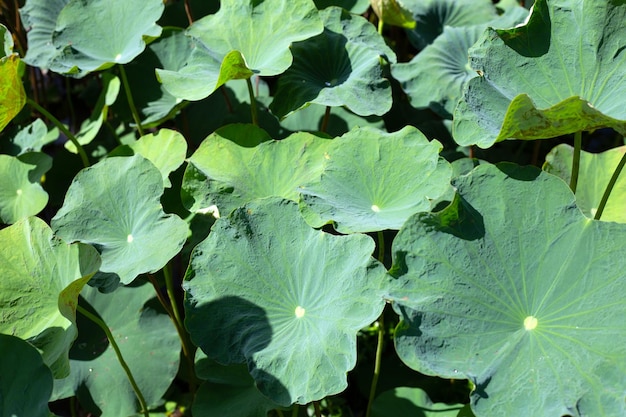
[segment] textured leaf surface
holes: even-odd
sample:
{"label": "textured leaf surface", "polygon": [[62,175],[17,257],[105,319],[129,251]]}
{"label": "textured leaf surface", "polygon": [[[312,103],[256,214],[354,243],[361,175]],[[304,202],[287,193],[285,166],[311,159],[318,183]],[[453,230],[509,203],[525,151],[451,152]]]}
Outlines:
{"label": "textured leaf surface", "polygon": [[155,37],[161,33],[161,28],[155,22],[161,17],[164,7],[162,0],[29,0],[21,10],[21,16],[25,27],[31,29],[27,32],[29,48],[24,61],[31,65],[43,68],[48,68],[56,72],[78,76],[83,76],[90,72],[116,64],[125,64],[131,61],[145,49],[144,36]]}
{"label": "textured leaf surface", "polygon": [[[622,146],[597,154],[581,151],[579,173],[579,178],[576,190],[576,203],[586,216],[593,218],[611,177],[624,154],[626,147]],[[570,182],[574,149],[570,145],[561,144],[551,150],[546,159],[544,170],[560,177],[568,184]],[[602,221],[610,221],[626,223],[626,176],[620,175],[611,193],[601,217]]]}
{"label": "textured leaf surface", "polygon": [[22,220],[0,231],[0,274],[3,278],[0,282],[0,333],[11,334],[27,340],[42,351],[44,362],[53,369],[56,377],[62,377],[68,374],[68,352],[76,335],[75,312],[78,295],[84,285],[100,266],[100,260],[96,250],[91,246],[80,244],[69,245],[52,235],[52,230],[41,220],[35,217]]}
{"label": "textured leaf surface", "polygon": [[15,54],[0,59],[0,131],[18,114],[23,107],[26,101],[26,96],[19,71],[20,63],[19,55]]}
{"label": "textured leaf surface", "polygon": [[421,132],[412,127],[408,127],[391,134],[368,128],[356,129],[332,141],[325,154],[325,163],[319,179],[308,181],[299,189],[302,194],[301,207],[303,215],[309,224],[316,228],[333,221],[336,229],[342,233],[377,231],[387,229],[399,229],[409,216],[417,212],[431,210],[431,200],[439,197],[450,188],[449,184],[452,171],[449,164],[438,156],[442,146],[435,140],[429,142]]}
{"label": "textured leaf surface", "polygon": [[294,57],[293,65],[280,78],[274,100],[270,106],[271,111],[281,118],[309,103],[315,103],[327,106],[345,106],[355,113],[363,116],[372,114],[381,115],[390,110],[392,101],[389,81],[383,77],[380,56],[392,62],[396,60],[395,54],[385,43],[372,24],[362,17],[353,15],[338,7],[329,7],[319,13],[324,23],[324,33],[293,45],[292,49]]}
{"label": "textured leaf surface", "polygon": [[292,64],[292,56],[289,48],[291,44],[319,34],[323,29],[317,10],[311,0],[234,0],[228,2],[224,2],[218,12],[195,21],[186,33],[195,40],[196,45],[189,56],[184,67],[177,71],[157,69],[157,74],[166,89],[176,97],[188,100],[199,100],[206,97],[226,81],[254,73],[263,76],[279,75]]}
{"label": "textured leaf surface", "polygon": [[69,188],[62,207],[52,221],[52,225],[56,233],[67,241],[80,241],[96,245],[102,256],[101,272],[110,272],[118,275],[122,283],[127,284],[140,274],[159,270],[181,249],[187,234],[187,227],[183,220],[174,215],[164,213],[159,200],[163,190],[162,174],[151,162],[138,155],[130,157],[118,157],[106,159],[93,166],[78,173]]}
{"label": "textured leaf surface", "polygon": [[396,349],[403,361],[420,372],[447,378],[468,378],[476,385],[471,400],[475,416],[562,416],[623,415],[626,411],[624,392],[626,364],[626,332],[622,318],[626,312],[622,291],[626,283],[624,249],[626,226],[616,223],[600,222],[587,219],[574,204],[574,196],[563,181],[538,169],[508,165],[482,165],[452,183],[459,193],[453,204],[438,214],[419,214],[409,219],[394,241],[392,274],[398,277],[391,297],[402,320],[396,331]]}
{"label": "textured leaf surface", "polygon": [[39,213],[46,205],[48,201],[48,194],[43,189],[40,183],[40,177],[52,167],[52,158],[42,153],[31,153],[16,157],[5,155],[0,155],[0,221],[7,224],[14,223],[19,220]]}
{"label": "textured leaf surface", "polygon": [[2,375],[0,382],[0,416],[16,416],[49,417],[48,403],[52,390],[53,378],[49,368],[44,365],[42,357],[36,349],[25,341],[10,335],[0,334],[0,371]]}
{"label": "textured leaf surface", "polygon": [[[190,211],[197,211],[216,204],[221,213],[225,215],[237,207],[256,198],[276,196],[294,200],[298,199],[298,187],[320,172],[324,158],[324,152],[330,141],[303,132],[294,134],[280,141],[266,140],[267,136],[261,129],[244,125],[237,125],[225,130],[221,129],[205,139],[197,150],[189,159],[183,182],[184,202]],[[229,139],[233,137],[252,138],[259,134],[257,139],[241,145]]]}
{"label": "textured leaf surface", "polygon": [[455,140],[462,145],[476,144],[484,149],[496,142],[510,138],[527,139],[539,139],[603,127],[611,127],[622,133],[626,132],[626,111],[620,99],[626,94],[623,74],[626,70],[626,26],[622,25],[626,18],[626,6],[624,2],[606,1],[538,0],[526,26],[508,30],[488,29],[480,40],[470,51],[470,66],[483,74],[469,82],[455,113],[453,131]]}
{"label": "textured leaf surface", "polygon": [[356,359],[356,335],[358,330],[372,322],[382,311],[384,303],[380,286],[384,277],[384,267],[371,257],[375,243],[366,235],[335,236],[310,228],[301,217],[296,202],[274,198],[255,201],[233,211],[229,217],[218,219],[207,239],[194,249],[184,285],[186,293],[186,325],[194,342],[211,358],[223,364],[246,363],[261,393],[284,407],[295,402],[303,404],[343,391],[347,387],[346,372],[354,367]]}
{"label": "textured leaf surface", "polygon": [[[156,296],[153,287],[147,283],[137,287],[120,287],[114,293],[103,294],[94,288],[86,286],[81,293],[81,306],[103,319],[111,331],[147,403],[152,406],[159,401],[175,377],[179,366],[180,340],[173,324],[168,316],[157,309],[149,301]],[[139,410],[137,399],[128,379],[104,333],[99,327],[79,313],[77,320],[79,335],[70,352],[71,373],[67,378],[56,380],[54,385],[53,400],[77,395],[81,403],[89,404],[93,401],[102,413],[102,417],[115,417],[132,415]],[[90,410],[95,413],[99,410]]]}

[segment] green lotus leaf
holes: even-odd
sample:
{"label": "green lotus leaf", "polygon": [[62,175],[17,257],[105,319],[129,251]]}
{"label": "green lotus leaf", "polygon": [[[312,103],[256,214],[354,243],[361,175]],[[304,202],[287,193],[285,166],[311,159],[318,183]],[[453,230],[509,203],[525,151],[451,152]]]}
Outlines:
{"label": "green lotus leaf", "polygon": [[302,215],[312,227],[320,227],[327,223],[333,222],[337,231],[344,233],[378,231],[386,229],[398,229],[413,213],[431,210],[431,201],[438,198],[450,188],[451,167],[439,154],[443,146],[437,141],[430,141],[415,127],[405,127],[400,132],[388,133],[368,128],[356,129],[332,141],[326,151],[324,168],[319,177],[300,186]]}
{"label": "green lotus leaf", "polygon": [[[110,329],[148,405],[157,404],[172,382],[178,370],[180,353],[180,340],[170,317],[149,302],[155,295],[152,285],[144,284],[137,287],[120,287],[114,293],[102,294],[97,289],[86,286],[81,293],[80,305],[102,319]],[[104,417],[129,416],[138,411],[138,403],[133,389],[103,331],[94,323],[79,313],[77,321],[80,332],[70,352],[71,373],[67,378],[55,380],[52,401],[77,395],[82,405],[94,404],[95,409],[90,411]]]}
{"label": "green lotus leaf", "polygon": [[603,127],[610,127],[622,133],[626,132],[626,110],[618,98],[626,94],[626,86],[622,81],[622,75],[626,69],[622,53],[626,50],[626,3],[610,1],[579,1],[569,0],[555,1],[539,0],[535,4],[527,25],[508,30],[487,29],[480,41],[470,50],[470,66],[483,75],[473,79],[467,85],[463,97],[455,111],[453,133],[456,141],[461,145],[475,144],[486,149],[495,142],[511,138],[524,139],[539,139]]}
{"label": "green lotus leaf", "polygon": [[371,417],[391,417],[402,416],[425,417],[458,417],[463,407],[463,404],[457,404],[433,403],[427,393],[423,390],[419,388],[403,387],[399,387],[388,391],[384,392],[375,399],[372,405]]}
{"label": "green lotus leaf", "polygon": [[416,48],[421,50],[434,41],[443,31],[446,26],[457,27],[470,26],[488,22],[497,17],[497,11],[491,0],[402,0],[402,4],[405,9],[411,12],[416,23],[415,28],[407,32],[409,40]]}
{"label": "green lotus leaf", "polygon": [[208,237],[194,249],[183,287],[186,292],[185,323],[193,341],[211,358],[225,365],[245,362],[260,391],[271,400],[283,406],[294,403],[305,404],[342,391],[347,387],[346,373],[354,367],[356,359],[356,333],[377,318],[384,306],[381,288],[385,273],[383,266],[371,257],[375,244],[367,235],[335,236],[310,228],[301,217],[296,202],[275,198],[266,198],[253,201],[235,210],[226,218],[217,219]]}
{"label": "green lotus leaf", "polygon": [[369,0],[314,0],[315,5],[316,4],[317,8],[321,10],[331,6],[337,6],[342,7],[347,10],[356,15],[360,15],[366,12],[370,5]]}
{"label": "green lotus leaf", "polygon": [[390,110],[392,102],[390,82],[382,76],[381,57],[395,63],[395,54],[385,43],[372,24],[362,17],[353,15],[339,7],[330,7],[319,12],[324,24],[324,33],[292,45],[294,63],[280,78],[274,100],[270,106],[271,111],[281,118],[309,103],[315,103],[327,106],[345,106],[358,115],[382,115]]}
{"label": "green lotus leaf", "polygon": [[292,64],[292,56],[289,48],[291,44],[319,34],[323,29],[317,10],[311,0],[233,0],[222,4],[218,12],[195,21],[186,32],[196,44],[183,67],[177,71],[157,69],[157,75],[167,91],[176,97],[188,100],[199,100],[208,96],[226,81],[243,77],[248,74],[257,74],[263,76],[279,75]]}
{"label": "green lotus leaf", "polygon": [[155,272],[160,269],[175,255],[179,252],[186,239],[187,229],[185,222],[175,215],[164,213],[159,200],[163,192],[162,174],[151,162],[139,155],[129,157],[117,157],[106,159],[91,167],[83,170],[77,174],[67,192],[63,205],[52,220],[52,227],[59,236],[70,242],[77,241],[93,244],[100,251],[102,258],[101,272],[116,273],[123,284],[128,284],[140,273]]}
{"label": "green lotus leaf", "polygon": [[396,351],[406,364],[425,374],[458,379],[469,378],[475,387],[470,399],[475,416],[503,416],[622,415],[626,410],[623,375],[626,371],[626,330],[622,319],[626,311],[621,289],[626,285],[624,249],[626,225],[595,221],[585,217],[575,204],[575,197],[561,179],[532,167],[503,164],[478,166],[469,174],[452,181],[458,193],[453,203],[441,212],[417,214],[407,221],[393,243],[394,264],[390,273],[398,278],[391,286],[390,298],[402,319],[395,332]]}
{"label": "green lotus leaf", "polygon": [[158,132],[144,135],[139,140],[128,145],[123,146],[111,152],[109,156],[125,155],[129,156],[136,153],[147,159],[160,170],[164,186],[168,188],[172,186],[169,177],[170,173],[176,170],[185,160],[187,149],[187,144],[184,137],[179,132],[168,129],[160,129]]}
{"label": "green lotus leaf", "polygon": [[206,380],[199,388],[194,400],[192,407],[193,414],[199,416],[257,417],[266,417],[269,411],[280,407],[261,394],[254,384],[254,381],[250,375],[245,364],[239,364],[227,366],[221,365],[210,359],[199,349],[196,354],[196,377]]}
{"label": "green lotus leaf", "polygon": [[0,150],[4,153],[14,156],[18,156],[28,152],[40,152],[44,146],[56,140],[59,136],[59,132],[57,128],[51,129],[50,132],[44,122],[40,119],[35,119],[32,123],[8,135],[5,142],[0,143]]}
{"label": "green lotus leaf", "polygon": [[[283,140],[269,140],[261,142],[267,135],[261,129],[244,125],[235,125],[227,131],[220,129],[206,139],[189,159],[182,186],[183,202],[189,211],[200,211],[215,205],[221,214],[226,215],[237,207],[257,198],[277,196],[293,200],[298,199],[298,187],[320,172],[324,158],[324,152],[330,141],[305,132],[296,133]],[[260,134],[253,131],[261,132],[258,139],[243,146],[232,141],[231,137],[251,138]]]}
{"label": "green lotus leaf", "polygon": [[511,9],[497,19],[485,24],[459,27],[445,27],[440,35],[409,62],[392,65],[392,74],[394,78],[400,81],[402,88],[410,98],[412,107],[420,108],[429,107],[444,118],[452,119],[452,114],[458,102],[462,96],[463,87],[470,79],[479,76],[468,64],[468,50],[479,38],[488,25],[498,27],[511,27],[522,22],[528,15],[528,10],[521,7]]}
{"label": "green lotus leaf", "polygon": [[91,72],[117,64],[128,64],[146,48],[144,37],[158,37],[162,28],[155,23],[160,17],[164,8],[163,0],[29,0],[20,11],[24,26],[29,29],[27,33],[29,49],[24,59],[28,64],[42,68],[48,68],[56,72],[81,77]]}
{"label": "green lotus leaf", "polygon": [[52,391],[53,379],[50,369],[44,364],[41,356],[37,350],[28,343],[15,336],[0,334],[0,371],[3,377],[0,381],[0,416],[17,416],[50,417],[48,403]]}
{"label": "green lotus leaf", "polygon": [[[576,189],[576,203],[586,216],[593,218],[607,186],[615,170],[626,151],[626,147],[622,146],[597,154],[581,151],[579,171],[579,178]],[[569,184],[571,176],[574,149],[570,145],[560,144],[551,150],[547,156],[543,169],[561,178]],[[602,214],[601,220],[626,223],[626,214],[623,209],[626,205],[626,177],[620,175],[616,182]]]}
{"label": "green lotus leaf", "polygon": [[[109,73],[102,74],[102,90],[90,117],[82,122],[80,130],[75,136],[79,143],[83,145],[89,144],[96,136],[107,117],[108,109],[116,100],[119,93],[121,84],[119,78]],[[64,146],[69,151],[76,154],[78,151],[76,147],[71,141],[67,141]]]}
{"label": "green lotus leaf", "polygon": [[402,27],[406,29],[411,29],[415,28],[416,24],[415,20],[413,20],[412,13],[404,8],[402,1],[394,0],[372,0],[371,5],[379,20],[387,24]]}
{"label": "green lotus leaf", "polygon": [[51,367],[56,377],[64,377],[69,371],[68,352],[72,343],[76,336],[75,313],[78,295],[84,285],[100,266],[100,259],[96,250],[91,246],[80,244],[69,245],[52,235],[50,228],[40,219],[32,217],[20,221],[0,231],[0,274],[3,278],[0,282],[0,333],[11,334],[28,341],[41,351],[45,364]]}
{"label": "green lotus leaf", "polygon": [[2,131],[5,127],[22,109],[26,101],[26,94],[21,80],[20,69],[21,62],[18,54],[13,54],[0,59],[0,94],[0,131]]}
{"label": "green lotus leaf", "polygon": [[31,153],[16,157],[5,155],[0,155],[0,222],[11,224],[21,219],[37,214],[44,209],[48,201],[48,195],[41,186],[40,179],[52,166],[52,158],[42,153]]}
{"label": "green lotus leaf", "polygon": [[14,44],[12,36],[9,30],[4,25],[0,24],[0,36],[2,36],[2,49],[0,49],[0,54],[1,52],[0,58],[7,57],[13,53],[13,48]]}

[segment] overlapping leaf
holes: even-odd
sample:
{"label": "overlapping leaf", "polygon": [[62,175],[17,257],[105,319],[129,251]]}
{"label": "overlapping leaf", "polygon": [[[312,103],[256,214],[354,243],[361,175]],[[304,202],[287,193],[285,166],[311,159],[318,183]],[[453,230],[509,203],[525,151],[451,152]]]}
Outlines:
{"label": "overlapping leaf", "polygon": [[0,416],[16,416],[49,417],[48,403],[52,390],[53,378],[49,368],[44,365],[41,355],[33,346],[18,338],[10,335],[0,334],[0,371],[3,377],[0,381]]}
{"label": "overlapping leaf", "polygon": [[310,228],[301,217],[296,202],[275,198],[268,198],[254,201],[234,211],[226,218],[218,219],[207,239],[194,249],[184,285],[186,293],[186,325],[194,342],[211,358],[223,364],[232,364],[245,362],[260,391],[274,402],[284,406],[294,403],[304,404],[344,390],[347,385],[346,374],[356,363],[356,332],[380,315],[384,305],[380,290],[385,268],[371,257],[375,242],[365,235],[335,236]]}
{"label": "overlapping leaf", "polygon": [[574,196],[562,180],[536,169],[505,165],[480,165],[469,174],[453,181],[458,194],[453,204],[437,214],[419,214],[409,219],[394,241],[392,274],[397,277],[391,297],[402,320],[396,331],[396,349],[403,361],[420,372],[450,378],[468,378],[476,385],[471,400],[475,416],[489,416],[622,415],[626,410],[623,391],[626,368],[626,332],[622,318],[626,312],[621,293],[626,283],[624,249],[626,226],[616,223],[600,222],[587,219],[576,206]]}
{"label": "overlapping leaf", "polygon": [[626,3],[610,1],[537,0],[527,25],[509,30],[488,29],[480,40],[470,51],[470,66],[483,75],[469,82],[455,112],[453,131],[455,140],[462,145],[476,144],[484,149],[495,142],[510,138],[527,139],[539,139],[603,127],[611,127],[621,132],[626,132],[626,111],[620,99],[626,94],[626,87],[622,76],[626,69],[625,53],[626,49]]}
{"label": "overlapping leaf", "polygon": [[13,54],[6,57],[0,58],[0,131],[18,114],[23,107],[26,101],[26,96],[22,82],[19,69],[21,64],[20,58],[17,54]]}
{"label": "overlapping leaf", "polygon": [[300,187],[302,214],[310,225],[317,227],[333,222],[337,230],[343,233],[377,231],[387,229],[399,229],[409,216],[419,211],[428,211],[431,207],[431,201],[441,196],[450,188],[449,183],[452,171],[449,164],[438,155],[442,145],[434,140],[429,142],[421,132],[411,126],[391,134],[371,129],[356,129],[332,141],[325,154],[325,163],[319,179],[313,178]]}
{"label": "overlapping leaf", "polygon": [[391,417],[402,416],[425,417],[468,417],[472,416],[471,411],[465,410],[462,404],[433,403],[426,392],[420,388],[404,387],[399,387],[383,393],[376,397],[372,405],[372,417]]}
{"label": "overlapping leaf", "polygon": [[15,335],[35,345],[42,353],[44,362],[51,367],[56,377],[64,377],[69,371],[68,352],[72,343],[76,336],[75,313],[78,295],[84,285],[100,266],[100,259],[96,250],[91,246],[80,244],[69,245],[52,235],[52,231],[42,220],[32,217],[18,222],[0,231],[0,274],[3,278],[0,282],[0,333]]}
{"label": "overlapping leaf", "polygon": [[186,33],[194,39],[196,45],[186,61],[186,65],[177,71],[157,69],[157,74],[166,89],[175,97],[188,100],[199,100],[208,96],[222,84],[231,79],[248,78],[253,74],[264,76],[277,75],[285,71],[292,64],[292,56],[289,48],[292,43],[317,35],[324,29],[312,0],[233,0],[222,4],[220,9],[216,14],[206,16],[194,22]]}
{"label": "overlapping leaf", "polygon": [[102,256],[101,272],[117,273],[122,283],[127,284],[140,274],[159,270],[181,249],[187,234],[187,227],[183,220],[174,215],[164,213],[159,200],[163,192],[162,174],[150,161],[139,155],[129,157],[118,157],[106,159],[93,166],[78,173],[69,188],[62,207],[51,221],[56,234],[69,241],[79,241],[92,244],[97,247]]}
{"label": "overlapping leaf", "polygon": [[42,68],[48,68],[56,72],[80,77],[90,72],[116,64],[124,64],[130,62],[145,49],[144,37],[157,37],[161,32],[161,28],[156,23],[165,8],[162,0],[28,0],[20,11],[24,26],[29,29],[27,33],[29,48],[24,59],[28,64]]}
{"label": "overlapping leaf", "polygon": [[[275,196],[296,200],[298,196],[298,187],[320,172],[324,158],[324,152],[330,141],[326,140],[305,132],[296,133],[280,141],[270,140],[265,132],[252,126],[242,125],[235,125],[224,129],[220,129],[206,139],[189,159],[182,186],[183,190],[183,201],[189,210],[196,211],[216,205],[224,216],[237,207],[256,198]],[[229,138],[245,138],[249,142],[241,145],[234,142]]]}
{"label": "overlapping leaf", "polygon": [[54,128],[49,131],[44,122],[40,119],[35,119],[32,123],[16,131],[12,134],[8,135],[5,142],[0,142],[0,149],[2,153],[14,156],[21,155],[28,152],[40,152],[44,146],[56,140],[59,135],[58,129]]}
{"label": "overlapping leaf", "polygon": [[374,26],[365,19],[351,14],[338,7],[330,7],[320,12],[324,25],[324,33],[293,45],[292,49],[294,57],[293,65],[280,78],[274,100],[270,106],[271,111],[281,118],[309,103],[315,103],[328,106],[345,106],[355,113],[361,115],[382,115],[391,108],[392,99],[389,81],[383,77],[380,58],[384,58],[395,63],[395,54],[378,34]]}
{"label": "overlapping leaf", "polygon": [[[178,371],[180,352],[180,339],[169,317],[149,304],[149,300],[155,297],[154,290],[151,285],[145,284],[138,287],[120,287],[114,293],[102,294],[97,289],[86,286],[81,293],[81,305],[101,318],[110,329],[147,403],[152,406],[159,401],[170,385]],[[139,411],[136,397],[132,386],[113,349],[108,342],[106,336],[98,326],[80,314],[77,318],[80,333],[70,352],[71,373],[67,378],[55,380],[52,401],[77,395],[82,404],[95,406],[91,412],[98,413],[103,417],[129,416]]]}

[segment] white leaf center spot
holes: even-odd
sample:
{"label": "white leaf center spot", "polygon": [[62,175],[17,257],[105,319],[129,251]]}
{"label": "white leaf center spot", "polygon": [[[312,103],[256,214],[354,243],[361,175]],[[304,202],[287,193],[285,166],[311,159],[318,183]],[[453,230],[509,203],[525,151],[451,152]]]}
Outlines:
{"label": "white leaf center spot", "polygon": [[115,57],[115,62],[118,62],[121,58],[122,56],[119,52]]}
{"label": "white leaf center spot", "polygon": [[17,189],[16,192],[17,195],[20,196],[21,196],[23,192],[22,189]]}
{"label": "white leaf center spot", "polygon": [[595,216],[597,212],[597,208],[591,208],[590,210],[590,214],[595,217]]}
{"label": "white leaf center spot", "polygon": [[132,234],[128,234],[127,238],[127,242],[129,243],[133,242],[134,238],[133,238]]}
{"label": "white leaf center spot", "polygon": [[538,321],[535,317],[531,316],[529,316],[524,319],[524,328],[528,331],[533,330],[537,327],[538,323]]}
{"label": "white leaf center spot", "polygon": [[298,305],[295,309],[295,316],[298,318],[302,318],[305,314],[305,310],[303,307],[299,306]]}
{"label": "white leaf center spot", "polygon": [[380,208],[376,205],[375,204],[371,206],[371,209],[372,211],[377,213],[380,212]]}

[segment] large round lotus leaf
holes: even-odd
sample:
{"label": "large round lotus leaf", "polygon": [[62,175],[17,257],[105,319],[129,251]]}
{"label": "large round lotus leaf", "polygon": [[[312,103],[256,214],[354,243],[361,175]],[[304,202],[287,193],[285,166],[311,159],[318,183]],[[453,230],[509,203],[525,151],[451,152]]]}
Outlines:
{"label": "large round lotus leaf", "polygon": [[[86,286],[81,293],[80,305],[102,319],[110,329],[148,405],[156,404],[167,390],[177,373],[180,355],[180,338],[169,316],[150,303],[155,296],[153,287],[147,283],[138,287],[120,287],[115,292],[107,294],[100,293],[97,289]],[[139,411],[139,405],[132,387],[103,331],[94,323],[79,313],[77,319],[79,334],[70,352],[71,374],[66,378],[54,381],[52,401],[77,395],[82,405],[94,404],[98,408],[90,411],[104,417],[130,416]]]}
{"label": "large round lotus leaf", "polygon": [[491,0],[402,0],[401,2],[404,8],[411,12],[416,23],[415,28],[406,32],[410,41],[417,49],[422,49],[433,42],[443,31],[446,26],[456,27],[476,25],[481,23],[485,23],[497,17],[497,11]]}
{"label": "large round lotus leaf", "polygon": [[[589,217],[593,218],[607,186],[615,170],[626,151],[626,147],[622,146],[598,154],[594,154],[582,151],[580,157],[579,178],[576,190],[576,203],[583,213]],[[569,184],[571,176],[574,149],[570,145],[561,144],[551,150],[547,156],[543,169],[548,172],[558,176]],[[601,220],[626,223],[626,176],[620,175],[613,189],[602,214]]]}
{"label": "large round lotus leaf", "polygon": [[539,139],[603,127],[611,127],[622,133],[626,133],[626,109],[619,98],[626,95],[626,85],[623,81],[626,64],[623,54],[626,48],[626,3],[619,1],[538,0],[526,25],[508,30],[488,29],[470,52],[470,66],[482,74],[469,82],[454,114],[453,135],[459,145],[477,145],[486,149],[495,142],[511,138],[524,139]]}
{"label": "large round lotus leaf", "polygon": [[521,7],[511,9],[503,15],[487,24],[457,27],[445,27],[441,35],[436,38],[433,43],[427,46],[408,63],[399,63],[391,66],[393,77],[401,83],[402,88],[410,98],[412,106],[418,108],[429,107],[443,117],[451,119],[455,107],[462,96],[463,87],[470,79],[479,75],[468,64],[468,50],[479,38],[488,25],[498,27],[511,27],[524,21],[528,14],[527,10]]}
{"label": "large round lotus leaf", "polygon": [[258,199],[233,211],[229,217],[218,219],[208,237],[194,249],[183,287],[186,291],[185,322],[193,341],[211,358],[223,364],[232,364],[245,362],[260,391],[274,402],[284,406],[294,403],[305,404],[342,391],[347,387],[346,373],[354,367],[356,360],[356,333],[363,327],[371,323],[382,311],[384,304],[380,289],[385,273],[383,266],[371,257],[375,244],[367,235],[335,236],[310,228],[301,217],[296,202],[276,198]]}
{"label": "large round lotus leaf", "polygon": [[0,382],[0,416],[8,416],[50,417],[48,404],[52,390],[53,378],[50,369],[44,365],[41,355],[33,346],[17,337],[0,333],[0,371],[2,375]]}
{"label": "large round lotus leaf", "polygon": [[404,387],[399,387],[380,394],[373,402],[371,412],[372,417],[395,417],[400,416],[423,417],[459,417],[463,407],[463,404],[457,404],[433,403],[426,392],[420,388]]}
{"label": "large round lotus leaf", "polygon": [[[324,152],[330,141],[304,132],[296,133],[281,141],[273,140],[259,142],[254,146],[242,146],[229,139],[232,135],[245,137],[250,128],[244,124],[230,127],[227,137],[224,130],[220,130],[208,137],[188,160],[188,164],[183,180],[183,202],[189,211],[197,211],[215,205],[224,216],[245,203],[257,198],[277,196],[294,200],[298,199],[298,187],[320,173],[324,159]],[[260,128],[253,128],[252,133]]]}
{"label": "large round lotus leaf", "polygon": [[307,182],[300,187],[302,213],[309,224],[316,228],[333,221],[337,230],[342,233],[377,231],[387,229],[399,229],[409,216],[417,212],[431,210],[431,200],[437,199],[449,189],[452,171],[449,164],[438,155],[442,147],[437,140],[430,141],[415,127],[406,127],[399,132],[389,133],[367,128],[356,129],[332,141],[325,154],[325,163],[320,177]]}
{"label": "large round lotus leaf", "polygon": [[186,239],[187,227],[184,221],[175,215],[164,213],[160,203],[160,197],[163,192],[162,174],[152,163],[139,155],[129,157],[117,157],[106,159],[91,167],[83,170],[77,174],[67,192],[63,205],[52,221],[52,227],[58,235],[68,241],[80,241],[96,245],[102,256],[101,272],[110,272],[119,275],[121,283],[128,284],[139,274],[158,271],[175,255],[180,251]]}
{"label": "large round lotus leaf", "polygon": [[330,7],[320,12],[325,27],[322,34],[295,44],[291,47],[294,57],[293,65],[280,77],[274,100],[270,106],[271,111],[281,118],[311,102],[327,106],[345,106],[355,113],[363,116],[375,114],[382,115],[390,110],[392,102],[390,82],[382,75],[381,56],[395,63],[395,54],[385,43],[372,24],[362,17],[353,15],[339,7]]}
{"label": "large round lotus leaf", "polygon": [[155,23],[160,17],[164,8],[163,0],[29,0],[21,10],[21,15],[24,26],[29,29],[27,35],[29,48],[24,59],[28,64],[61,73],[74,75],[80,77],[88,73],[117,63],[124,64],[130,62],[145,49],[144,36],[157,37],[161,32],[161,28]]}
{"label": "large round lotus leaf", "polygon": [[26,94],[22,83],[20,71],[20,59],[18,55],[14,54],[0,59],[0,131],[21,111],[26,101]]}
{"label": "large round lotus leaf", "polygon": [[193,415],[197,417],[227,416],[232,417],[266,417],[269,411],[280,407],[261,394],[249,373],[245,364],[228,365],[221,365],[210,359],[199,349],[196,354],[195,367],[196,376],[206,381],[199,388],[195,396],[192,408]]}
{"label": "large round lotus leaf", "polygon": [[150,161],[160,170],[164,186],[169,188],[171,185],[169,178],[170,173],[177,169],[185,160],[187,149],[187,144],[184,137],[179,132],[168,129],[161,129],[154,133],[146,134],[136,141],[128,145],[121,146],[112,151],[108,156],[113,156],[137,153]]}
{"label": "large round lotus leaf", "polygon": [[22,128],[11,133],[5,132],[6,135],[0,145],[0,153],[16,156],[29,152],[40,152],[44,146],[56,140],[59,135],[58,129],[54,128],[49,131],[45,123],[40,119],[35,119],[32,123]]}
{"label": "large round lotus leaf", "polygon": [[84,285],[100,266],[100,261],[97,251],[91,246],[80,244],[69,245],[52,235],[52,231],[42,220],[32,217],[18,222],[0,231],[0,311],[0,333],[12,334],[28,341],[42,351],[44,362],[53,368],[56,377],[64,377],[69,371],[68,352],[76,335],[75,312],[78,295]]}
{"label": "large round lotus leaf", "polygon": [[324,28],[312,0],[232,0],[222,3],[220,10],[215,14],[206,16],[194,22],[186,32],[197,43],[186,61],[186,65],[177,71],[157,69],[157,75],[167,90],[176,97],[188,100],[199,100],[208,96],[222,84],[230,79],[249,78],[253,73],[262,76],[278,75],[285,71],[292,63],[291,44],[319,34]]}
{"label": "large round lotus leaf", "polygon": [[408,220],[393,242],[394,265],[390,273],[398,278],[391,286],[391,299],[401,319],[395,334],[396,350],[406,364],[422,373],[457,379],[469,378],[475,385],[470,401],[477,417],[524,416],[531,417],[625,415],[626,331],[623,320],[626,310],[622,292],[626,285],[625,225],[587,219],[575,205],[575,197],[561,179],[532,167],[481,165],[468,174],[452,181],[458,193],[453,203],[438,214],[421,213]]}
{"label": "large round lotus leaf", "polygon": [[0,155],[0,222],[10,224],[29,216],[38,214],[46,205],[48,201],[48,194],[43,189],[40,183],[41,176],[51,168],[53,158],[41,153],[31,153],[16,157],[5,155]]}

